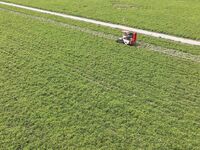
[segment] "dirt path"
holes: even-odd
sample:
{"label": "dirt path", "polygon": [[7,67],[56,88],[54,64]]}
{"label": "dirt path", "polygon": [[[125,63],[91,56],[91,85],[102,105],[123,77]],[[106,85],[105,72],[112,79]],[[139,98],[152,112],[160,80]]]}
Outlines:
{"label": "dirt path", "polygon": [[51,11],[44,10],[36,8],[24,6],[23,5],[19,5],[11,3],[3,2],[0,1],[0,4],[11,6],[24,9],[33,11],[43,13],[52,15],[62,17],[71,19],[85,22],[99,25],[108,27],[115,28],[122,30],[125,30],[137,32],[137,33],[147,35],[149,36],[161,38],[174,41],[183,43],[192,45],[196,45],[200,46],[200,41],[189,39],[178,37],[170,35],[154,32],[149,31],[135,28],[133,28],[121,25],[110,23],[99,21],[91,19],[86,19],[88,18],[74,16],[60,13]]}
{"label": "dirt path", "polygon": [[[96,36],[112,40],[117,40],[115,39],[119,38],[111,34],[107,34],[100,32],[85,28],[72,25],[66,23],[60,22],[50,19],[45,18],[43,17],[39,17],[23,13],[15,11],[9,10],[2,8],[0,8],[0,11],[5,11],[19,15],[26,17],[27,17],[38,20],[45,22],[54,24],[60,26],[83,32]],[[187,53],[182,52],[177,50],[164,48],[162,47],[147,43],[142,42],[138,42],[140,46],[140,48],[144,48],[151,51],[159,52],[159,53],[171,56],[176,57],[183,59],[185,59],[196,62],[200,63],[200,56]]]}

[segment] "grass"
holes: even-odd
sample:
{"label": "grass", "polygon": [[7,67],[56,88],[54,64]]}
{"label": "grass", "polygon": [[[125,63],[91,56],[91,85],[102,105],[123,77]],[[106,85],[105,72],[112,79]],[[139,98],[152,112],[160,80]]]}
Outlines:
{"label": "grass", "polygon": [[0,149],[33,149],[37,148],[56,149],[72,148],[77,149],[161,149],[198,149],[200,146],[200,126],[199,122],[200,116],[200,105],[199,100],[200,92],[200,64],[184,60],[163,55],[142,49],[116,44],[114,41],[101,38],[56,25],[11,13],[4,11],[0,11],[0,66],[0,106]]}
{"label": "grass", "polygon": [[78,0],[74,1],[68,0],[47,0],[49,1],[43,0],[3,0],[3,1],[16,3],[56,11],[90,18],[122,24],[128,25],[134,27],[142,28],[154,31],[166,33],[200,40],[200,14],[200,1],[196,0],[164,0],[160,1],[156,0],[148,0],[150,1],[142,0]]}
{"label": "grass", "polygon": [[[114,29],[111,30],[110,28],[99,26],[87,23],[85,23],[68,19],[60,17],[53,16],[51,15],[43,14],[31,11],[21,9],[8,6],[0,4],[0,7],[6,9],[13,11],[21,12],[22,13],[40,17],[47,18],[47,19],[49,18],[59,22],[61,22],[76,26],[85,28],[89,29],[103,33],[107,34],[111,34],[120,37],[121,35],[121,31]],[[195,46],[184,44],[179,43],[166,40],[162,39],[155,38],[142,35],[139,35],[138,40],[140,42],[144,42],[149,43],[154,45],[159,46],[166,48],[173,49],[187,53],[189,53],[195,55],[200,55],[200,53],[199,46]]]}

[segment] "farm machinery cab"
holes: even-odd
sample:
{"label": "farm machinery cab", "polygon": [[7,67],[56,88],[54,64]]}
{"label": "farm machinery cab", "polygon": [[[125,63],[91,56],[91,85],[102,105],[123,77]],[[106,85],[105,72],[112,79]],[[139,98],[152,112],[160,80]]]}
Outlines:
{"label": "farm machinery cab", "polygon": [[132,46],[136,44],[137,38],[137,33],[136,32],[126,31],[122,31],[123,35],[123,36],[116,41],[119,43],[121,43]]}

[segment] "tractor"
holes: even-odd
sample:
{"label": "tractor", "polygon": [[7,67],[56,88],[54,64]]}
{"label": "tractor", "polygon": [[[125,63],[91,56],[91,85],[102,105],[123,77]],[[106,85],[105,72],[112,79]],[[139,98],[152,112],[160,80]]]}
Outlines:
{"label": "tractor", "polygon": [[123,36],[117,40],[118,43],[127,44],[125,45],[134,46],[136,43],[137,37],[137,33],[136,32],[126,31],[122,31],[123,35]]}

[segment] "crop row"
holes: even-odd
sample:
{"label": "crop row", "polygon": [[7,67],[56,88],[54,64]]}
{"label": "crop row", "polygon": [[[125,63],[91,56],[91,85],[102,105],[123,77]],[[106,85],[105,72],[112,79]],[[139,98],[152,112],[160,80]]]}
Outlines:
{"label": "crop row", "polygon": [[200,94],[199,75],[199,64],[163,55],[142,49],[124,46],[109,40],[74,30],[13,14],[1,11],[0,27],[1,31],[0,45],[1,49],[0,56],[0,93],[1,97],[0,102],[0,133],[1,148],[12,148],[16,147],[21,148],[34,148],[38,147],[49,148],[89,148],[93,149],[98,148],[119,148],[123,149],[134,148],[152,148],[189,149],[199,147],[199,123],[200,115],[199,108],[200,104],[198,100]]}

